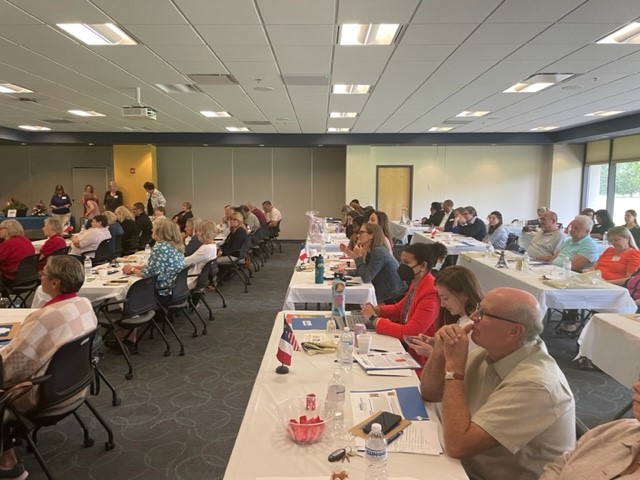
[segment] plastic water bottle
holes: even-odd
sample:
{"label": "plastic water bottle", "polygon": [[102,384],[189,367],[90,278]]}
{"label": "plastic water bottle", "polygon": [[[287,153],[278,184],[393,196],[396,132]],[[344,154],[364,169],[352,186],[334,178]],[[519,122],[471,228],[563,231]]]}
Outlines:
{"label": "plastic water bottle", "polygon": [[344,327],[343,331],[340,336],[337,351],[337,356],[338,360],[342,367],[348,370],[351,369],[353,362],[354,340],[353,334],[350,331],[349,327]]}
{"label": "plastic water bottle", "polygon": [[345,314],[346,292],[346,283],[341,273],[334,273],[334,278],[332,282],[332,316],[340,316],[344,318]]}
{"label": "plastic water bottle", "polygon": [[603,234],[603,241],[606,245],[608,242],[608,233],[606,230]]}
{"label": "plastic water bottle", "polygon": [[330,420],[330,429],[336,433],[342,433],[344,430],[344,407],[346,396],[346,387],[341,371],[336,369],[328,385],[325,401],[325,419]]}
{"label": "plastic water bottle", "polygon": [[563,278],[567,279],[571,277],[572,267],[571,261],[570,258],[566,257],[563,260]]}
{"label": "plastic water bottle", "polygon": [[145,258],[148,263],[148,261],[151,255],[151,248],[149,244],[148,243],[145,247],[144,252]]}
{"label": "plastic water bottle", "polygon": [[0,300],[0,308],[10,308],[11,304],[10,299],[6,297],[1,297]]}
{"label": "plastic water bottle", "polygon": [[485,249],[485,256],[486,258],[490,258],[492,255],[494,251],[493,244],[492,246],[491,242],[487,242]]}
{"label": "plastic water bottle", "polygon": [[530,259],[529,255],[525,252],[522,259],[522,271],[526,272],[529,271]]}
{"label": "plastic water bottle", "polygon": [[85,257],[84,262],[85,278],[91,275],[92,266],[92,262],[90,258],[89,257]]}
{"label": "plastic water bottle", "polygon": [[326,328],[327,339],[329,340],[333,340],[335,336],[336,332],[336,323],[334,319],[330,317],[330,318],[327,319]]}
{"label": "plastic water bottle", "polygon": [[385,480],[387,477],[386,467],[387,463],[387,442],[382,432],[381,425],[377,423],[371,425],[371,430],[365,444],[365,462],[367,466],[365,480]]}
{"label": "plastic water bottle", "polygon": [[318,284],[322,284],[324,281],[324,259],[322,255],[318,255],[316,258],[315,263],[315,283]]}

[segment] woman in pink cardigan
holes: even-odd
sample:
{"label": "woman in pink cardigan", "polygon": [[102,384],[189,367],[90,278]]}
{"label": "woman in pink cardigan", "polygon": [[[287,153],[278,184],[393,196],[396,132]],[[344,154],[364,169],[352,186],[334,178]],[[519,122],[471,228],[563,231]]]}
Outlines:
{"label": "woman in pink cardigan", "polygon": [[402,340],[405,335],[414,336],[422,333],[430,336],[434,335],[437,327],[435,322],[439,309],[439,301],[431,269],[436,263],[436,254],[432,245],[422,244],[415,244],[405,247],[400,256],[400,264],[398,271],[400,278],[409,284],[408,293],[396,304],[375,306],[367,304],[362,307],[363,314],[375,327],[377,333],[395,337]]}

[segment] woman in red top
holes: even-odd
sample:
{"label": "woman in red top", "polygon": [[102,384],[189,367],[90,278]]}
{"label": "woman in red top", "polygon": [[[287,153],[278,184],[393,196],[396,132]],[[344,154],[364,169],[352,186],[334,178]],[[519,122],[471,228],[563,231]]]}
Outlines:
{"label": "woman in red top", "polygon": [[608,229],[608,240],[611,245],[600,256],[592,268],[600,271],[603,279],[618,285],[623,285],[633,272],[640,268],[640,251],[638,250],[631,232],[625,226],[619,226]]}
{"label": "woman in red top", "polygon": [[364,317],[369,317],[374,326],[377,333],[392,336],[402,340],[405,335],[414,336],[421,334],[433,336],[436,330],[436,320],[439,308],[438,295],[434,285],[434,278],[430,271],[435,263],[435,255],[429,245],[423,244],[415,244],[405,247],[400,256],[400,265],[397,270],[400,278],[410,285],[408,292],[399,302],[389,305],[375,306],[368,304],[363,306],[362,310]]}
{"label": "woman in red top", "polygon": [[56,218],[48,218],[44,220],[44,225],[42,230],[46,237],[48,237],[46,241],[41,248],[40,250],[39,271],[43,270],[44,266],[46,265],[47,259],[53,252],[67,247],[66,242],[63,237],[63,229],[60,221]]}
{"label": "woman in red top", "polygon": [[4,240],[0,245],[0,271],[5,280],[11,280],[15,279],[15,273],[6,273],[16,271],[21,260],[27,256],[35,254],[35,250],[30,240],[26,238],[22,225],[18,221],[11,219],[0,222],[0,237]]}

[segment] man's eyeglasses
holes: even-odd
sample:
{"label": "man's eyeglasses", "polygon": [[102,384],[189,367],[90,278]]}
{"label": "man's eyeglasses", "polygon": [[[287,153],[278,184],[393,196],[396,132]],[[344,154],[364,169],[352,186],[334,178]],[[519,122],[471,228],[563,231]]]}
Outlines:
{"label": "man's eyeglasses", "polygon": [[519,323],[519,322],[500,316],[487,312],[483,311],[479,302],[476,306],[476,310],[475,313],[478,320],[482,320],[483,317],[486,316],[506,321],[512,323]]}

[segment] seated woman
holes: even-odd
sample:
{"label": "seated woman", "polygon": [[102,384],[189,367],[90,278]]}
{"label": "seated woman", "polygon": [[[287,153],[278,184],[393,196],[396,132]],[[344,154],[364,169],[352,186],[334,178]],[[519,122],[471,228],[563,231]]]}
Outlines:
{"label": "seated woman", "polygon": [[153,216],[151,220],[154,225],[156,221],[161,220],[167,219],[166,215],[166,211],[164,206],[158,206],[154,208],[153,212]]}
{"label": "seated woman", "polygon": [[502,249],[506,248],[508,236],[508,232],[506,228],[503,224],[503,219],[502,214],[498,211],[492,211],[488,217],[489,223],[487,234],[482,241],[486,243],[491,243],[494,249]]}
{"label": "seated woman", "polygon": [[[23,322],[18,332],[8,345],[0,350],[3,367],[4,382],[8,384],[43,375],[56,351],[63,345],[97,328],[97,320],[89,299],[76,296],[84,281],[84,267],[76,259],[68,256],[53,256],[48,259],[41,278],[43,291],[52,298],[40,309],[30,314]],[[0,458],[0,478],[12,478],[23,479],[28,475],[21,463],[18,464],[14,449],[5,449]],[[39,400],[39,389],[37,385],[25,395],[14,402],[15,408],[25,413],[35,408]],[[86,394],[86,390],[77,396],[82,399]]]}
{"label": "seated woman", "polygon": [[362,216],[358,216],[352,219],[352,224],[347,229],[347,236],[349,239],[349,243],[346,247],[342,242],[339,247],[342,252],[348,255],[354,248],[357,244],[359,232],[360,232],[363,225],[367,223],[366,217]]}
{"label": "seated woman", "polygon": [[388,216],[384,212],[380,211],[371,211],[367,218],[367,223],[370,223],[379,225],[383,232],[385,239],[385,244],[390,254],[393,255],[393,240],[390,233]]}
{"label": "seated woman", "polygon": [[363,305],[362,310],[364,316],[369,317],[374,326],[377,333],[392,336],[401,340],[406,335],[416,336],[422,333],[433,337],[436,330],[436,321],[439,305],[437,294],[434,284],[434,278],[431,271],[434,256],[429,245],[420,243],[406,246],[401,253],[398,270],[399,278],[409,284],[409,290],[406,296],[397,303],[390,305],[374,306],[370,304]]}
{"label": "seated woman", "polygon": [[637,222],[637,214],[635,210],[631,209],[626,211],[624,215],[625,223],[624,227],[628,228],[634,239],[636,246],[640,245],[640,227]]}
{"label": "seated woman", "polygon": [[133,214],[127,207],[120,206],[115,209],[116,217],[123,230],[122,244],[123,252],[128,253],[137,251],[139,233],[135,222],[135,218]]}
{"label": "seated woman", "polygon": [[600,271],[603,279],[618,285],[622,285],[626,282],[633,272],[640,268],[640,251],[638,250],[632,235],[626,227],[613,227],[608,232],[608,240],[610,245],[600,256],[591,269]]}
{"label": "seated woman", "polygon": [[152,232],[152,236],[155,241],[148,262],[146,266],[125,265],[123,268],[123,273],[131,275],[135,275],[144,278],[158,274],[156,285],[158,291],[158,301],[165,304],[170,298],[177,274],[185,267],[184,248],[179,228],[176,224],[167,219],[157,220]]}
{"label": "seated woman", "polygon": [[348,275],[359,276],[365,283],[373,283],[378,303],[383,304],[395,303],[406,291],[406,285],[400,278],[397,271],[399,262],[387,251],[382,230],[378,225],[367,223],[360,228],[357,244],[349,254],[354,260],[357,269],[345,271]]}
{"label": "seated woman", "polygon": [[[214,240],[217,230],[216,225],[211,221],[205,221],[200,223],[197,233],[198,239],[201,243],[200,247],[191,255],[185,258],[185,265],[190,266],[189,275],[198,275],[202,270],[207,262],[214,260],[217,256],[217,248]],[[189,289],[193,289],[197,283],[197,277],[193,276],[188,278]]]}
{"label": "seated woman", "polygon": [[0,245],[0,272],[4,280],[11,280],[15,279],[15,273],[22,259],[30,255],[35,255],[35,250],[30,240],[25,236],[23,226],[16,220],[12,219],[8,219],[0,222],[0,237],[4,240]]}
{"label": "seated woman", "polygon": [[[228,219],[230,232],[221,246],[218,252],[218,256],[237,255],[241,248],[243,242],[247,235],[247,232],[243,225],[244,218],[242,214],[238,212],[233,212]],[[225,263],[223,261],[219,263]]]}
{"label": "seated woman", "polygon": [[122,226],[118,223],[116,213],[106,210],[103,215],[107,218],[107,227],[111,235],[112,240],[109,242],[109,246],[112,257],[116,254],[116,237],[120,237],[120,242],[121,252],[122,254],[122,238],[124,234],[124,230]]}
{"label": "seated woman", "polygon": [[435,227],[439,226],[445,214],[445,213],[440,202],[432,202],[430,208],[430,216],[422,221],[421,224],[431,225]]}
{"label": "seated woman", "polygon": [[202,219],[196,217],[187,219],[185,226],[185,231],[182,233],[183,241],[185,245],[185,257],[190,256],[197,251],[202,244],[197,235],[198,230],[203,221]]}
{"label": "seated woman", "polygon": [[47,238],[40,250],[39,270],[41,271],[45,266],[49,256],[56,251],[63,249],[67,247],[65,239],[63,237],[63,228],[58,218],[51,217],[44,220],[43,232]]}
{"label": "seated woman", "polygon": [[189,218],[193,218],[192,208],[192,204],[189,202],[183,202],[180,211],[172,217],[172,221],[178,224],[181,232],[184,232],[186,223]]}
{"label": "seated woman", "polygon": [[[484,295],[476,276],[471,270],[463,266],[456,265],[446,268],[435,277],[435,285],[440,301],[440,307],[436,321],[437,329],[445,325],[456,323],[461,326],[470,322],[470,316],[476,309]],[[433,347],[433,337],[423,334],[413,337],[409,337],[408,345],[426,361],[430,355]],[[477,347],[470,339],[469,349]]]}
{"label": "seated woman", "polygon": [[594,225],[591,231],[591,237],[597,239],[603,239],[604,235],[609,229],[614,227],[615,225],[608,211],[604,209],[602,209],[595,212],[594,217]]}

